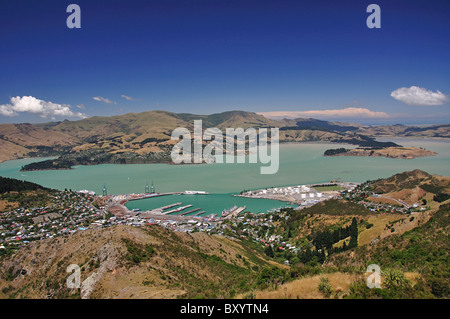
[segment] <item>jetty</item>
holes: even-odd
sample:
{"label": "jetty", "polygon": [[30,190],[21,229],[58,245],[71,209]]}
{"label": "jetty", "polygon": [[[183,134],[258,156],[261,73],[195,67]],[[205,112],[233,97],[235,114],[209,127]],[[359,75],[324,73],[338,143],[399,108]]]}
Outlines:
{"label": "jetty", "polygon": [[176,203],[175,203],[161,207],[150,210],[150,212],[155,213],[163,213],[164,210],[177,206],[182,205],[182,203],[180,202]]}
{"label": "jetty", "polygon": [[228,218],[235,217],[240,213],[246,209],[246,206],[240,207],[235,206],[230,209],[223,212],[221,217],[226,219]]}
{"label": "jetty", "polygon": [[183,216],[185,215],[189,215],[188,214],[201,210],[201,208],[196,208],[191,210],[178,214]]}
{"label": "jetty", "polygon": [[165,215],[174,213],[182,211],[187,208],[192,207],[192,205],[188,204],[190,205],[183,206],[170,210],[166,212],[163,212],[161,213]]}

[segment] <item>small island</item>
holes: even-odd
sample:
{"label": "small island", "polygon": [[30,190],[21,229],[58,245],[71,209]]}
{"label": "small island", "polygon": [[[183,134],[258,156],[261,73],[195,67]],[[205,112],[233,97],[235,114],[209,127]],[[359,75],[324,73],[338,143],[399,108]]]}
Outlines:
{"label": "small island", "polygon": [[383,157],[389,158],[408,159],[412,159],[420,157],[433,156],[437,155],[436,152],[424,149],[425,148],[394,146],[396,147],[372,148],[363,148],[347,149],[343,148],[333,149],[329,149],[324,152],[324,156],[360,156]]}

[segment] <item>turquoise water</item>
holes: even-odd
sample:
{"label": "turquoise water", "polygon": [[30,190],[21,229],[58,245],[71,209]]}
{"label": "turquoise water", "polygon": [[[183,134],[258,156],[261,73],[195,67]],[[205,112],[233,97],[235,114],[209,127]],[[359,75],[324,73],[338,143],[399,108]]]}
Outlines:
{"label": "turquoise water", "polygon": [[[396,173],[416,169],[421,169],[429,173],[450,176],[450,143],[446,141],[397,139],[396,142],[402,145],[422,147],[439,152],[437,156],[409,160],[382,158],[358,157],[322,157],[325,149],[351,146],[322,143],[280,144],[280,164],[278,172],[272,175],[260,175],[260,163],[226,164],[171,165],[167,164],[146,164],[126,165],[108,164],[92,166],[78,166],[71,170],[20,172],[21,166],[36,160],[34,159],[17,160],[0,163],[0,175],[34,182],[50,188],[78,190],[89,189],[101,195],[104,182],[109,194],[144,193],[146,181],[153,181],[157,192],[182,192],[186,190],[200,190],[222,195],[230,200],[228,205],[217,205],[220,210],[235,205],[229,194],[246,190],[270,187],[327,182],[333,179],[352,182],[362,182],[367,180],[388,177]],[[279,207],[280,202],[275,202],[274,206]],[[212,202],[217,199],[210,197]]]}
{"label": "turquoise water", "polygon": [[[254,213],[264,213],[271,209],[277,209],[281,207],[291,206],[294,207],[294,205],[287,205],[287,203],[275,200],[263,199],[253,199],[233,196],[229,193],[227,194],[192,195],[171,195],[131,201],[126,204],[129,209],[133,209],[137,208],[143,211],[157,208],[176,203],[181,202],[180,206],[189,205],[189,204],[194,206],[185,209],[183,213],[196,208],[201,208],[201,210],[188,215],[196,214],[201,211],[205,211],[208,214],[216,214],[220,215],[223,209],[227,209],[233,206],[241,207],[246,206],[246,211],[250,211]],[[167,210],[178,207],[177,206]]]}

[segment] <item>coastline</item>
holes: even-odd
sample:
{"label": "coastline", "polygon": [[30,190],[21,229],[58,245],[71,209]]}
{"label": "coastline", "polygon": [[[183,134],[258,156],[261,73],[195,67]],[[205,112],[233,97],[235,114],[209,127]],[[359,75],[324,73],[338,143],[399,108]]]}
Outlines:
{"label": "coastline", "polygon": [[[143,163],[113,163],[109,162],[94,164],[78,164],[73,167],[69,168],[41,169],[27,170],[23,170],[23,172],[34,171],[43,171],[66,170],[71,170],[75,168],[75,166],[93,166],[105,164],[121,165],[146,164],[155,164],[180,165],[202,165],[207,163],[184,163],[176,164],[170,161],[158,161],[160,162],[153,161],[155,162]],[[294,146],[299,145],[342,145],[340,146],[349,145],[353,145],[346,143],[342,142],[318,141],[307,141],[303,142],[293,141],[280,141],[280,145],[290,145]],[[8,159],[0,160],[0,163],[4,163],[10,161],[20,160],[27,159],[34,159],[38,162],[52,159],[56,159],[59,157],[32,157],[22,156],[20,157],[10,158]],[[414,138],[400,137],[394,138],[398,140],[406,139],[412,141],[432,141],[432,140],[444,142],[450,142],[450,139],[441,138],[441,137],[421,139]],[[349,156],[371,156],[369,155],[352,155],[346,155]],[[404,159],[404,157],[390,157],[393,158],[400,158]],[[338,156],[344,156],[343,154]],[[430,154],[425,156],[431,156]]]}
{"label": "coastline", "polygon": [[334,153],[329,155],[324,153],[325,158],[326,157],[351,156],[360,157],[381,157],[399,159],[413,159],[422,157],[426,157],[435,156],[439,154],[433,151],[422,148],[412,147],[387,147],[389,148],[373,149],[369,149],[359,148],[351,149]]}
{"label": "coastline", "polygon": [[[430,136],[432,137],[400,136],[381,135],[379,136],[370,136],[380,142],[394,142],[404,140],[411,142],[417,141],[418,142],[429,142],[433,141],[438,142],[444,142],[442,143],[450,142],[450,138],[442,137],[438,137]],[[279,141],[280,144],[285,145],[313,144],[323,145],[321,144],[345,145],[353,145],[348,143],[343,142],[321,141]],[[13,156],[5,158],[0,158],[0,163],[17,160],[28,159],[45,160],[52,159],[56,159],[59,157],[38,157],[28,156],[24,155],[24,156],[15,157]],[[192,163],[174,164],[169,161],[160,161],[162,162],[144,163],[132,163],[135,164],[158,164],[181,165],[185,165],[200,164],[198,163]],[[121,164],[123,163],[101,163],[104,164]],[[101,165],[99,164],[91,164],[94,165]],[[127,166],[128,163],[123,164]]]}

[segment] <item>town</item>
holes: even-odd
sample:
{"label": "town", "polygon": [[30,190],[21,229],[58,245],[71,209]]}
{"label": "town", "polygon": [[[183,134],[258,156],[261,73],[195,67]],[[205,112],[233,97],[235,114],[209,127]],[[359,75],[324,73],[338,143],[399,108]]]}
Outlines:
{"label": "town", "polygon": [[[99,196],[92,192],[66,190],[64,191],[53,191],[50,196],[52,200],[51,204],[41,207],[16,208],[6,212],[0,213],[0,257],[8,254],[32,241],[67,235],[80,231],[117,225],[128,225],[138,227],[149,225],[159,225],[174,231],[187,232],[203,232],[244,239],[248,239],[266,246],[273,244],[296,252],[297,247],[284,243],[283,238],[274,234],[274,220],[284,217],[286,213],[284,209],[280,209],[265,213],[254,214],[241,208],[237,213],[226,217],[212,214],[207,216],[195,215],[188,216],[181,214],[163,214],[155,210],[146,212],[130,211],[123,205],[126,201],[165,194],[150,194],[108,195]],[[412,206],[400,201],[397,205],[386,204],[371,202],[366,199],[370,196],[376,197],[380,195],[367,191],[368,183],[359,184],[355,183],[335,183],[331,184],[303,185],[282,187],[253,191],[245,191],[235,196],[276,199],[297,204],[294,210],[300,210],[331,198],[342,198],[362,204],[372,211],[396,213],[410,213],[414,211],[423,211],[425,208],[417,203]]]}

